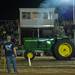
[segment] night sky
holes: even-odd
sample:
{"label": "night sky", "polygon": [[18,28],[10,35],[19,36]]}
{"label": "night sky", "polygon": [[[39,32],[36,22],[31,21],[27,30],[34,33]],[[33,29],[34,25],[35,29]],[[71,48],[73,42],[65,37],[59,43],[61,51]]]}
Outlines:
{"label": "night sky", "polygon": [[[0,18],[1,20],[4,20],[4,19],[6,20],[9,19],[9,20],[12,19],[13,20],[13,19],[17,19],[19,17],[19,8],[36,8],[39,7],[40,3],[42,3],[44,0],[0,0]],[[71,8],[70,7],[66,10],[66,8],[64,8],[64,7],[67,7],[63,5],[63,6],[59,6],[60,7],[59,13],[60,13],[60,15],[63,15],[64,18],[66,17],[67,18],[69,17],[69,18],[72,18],[72,7]],[[65,10],[63,11],[63,10]],[[70,15],[68,16],[68,15]],[[53,1],[53,0],[52,0]],[[56,4],[56,3],[55,3]],[[63,6],[64,6],[64,7]],[[63,8],[62,7],[63,7]],[[62,9],[61,8],[62,8]]]}
{"label": "night sky", "polygon": [[14,19],[18,18],[19,10],[19,8],[35,8],[39,6],[39,4],[43,1],[41,0],[0,0],[0,19]]}

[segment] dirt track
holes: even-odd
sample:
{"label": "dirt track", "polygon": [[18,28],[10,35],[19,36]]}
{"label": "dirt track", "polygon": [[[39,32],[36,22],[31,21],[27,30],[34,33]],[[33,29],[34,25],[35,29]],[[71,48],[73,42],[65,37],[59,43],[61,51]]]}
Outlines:
{"label": "dirt track", "polygon": [[[36,69],[38,70],[34,69],[26,69],[25,72],[21,70],[17,75],[58,75],[56,74],[61,75],[75,75],[75,69],[38,69],[40,70]],[[1,73],[3,72],[0,72],[0,75],[7,75],[7,73],[5,72]],[[10,73],[10,75],[14,75],[14,73]]]}
{"label": "dirt track", "polygon": [[[62,75],[75,75],[75,60],[74,59],[69,61],[56,61],[54,58],[50,57],[44,57],[40,58],[39,57],[35,58],[32,62],[32,66],[30,67],[28,66],[28,62],[23,59],[25,58],[17,58],[17,62],[18,74],[16,75],[57,75],[55,74]],[[0,75],[8,75],[6,72],[5,70],[4,72],[4,68],[3,65],[0,65]],[[10,75],[14,75],[13,71],[11,74],[8,74]]]}

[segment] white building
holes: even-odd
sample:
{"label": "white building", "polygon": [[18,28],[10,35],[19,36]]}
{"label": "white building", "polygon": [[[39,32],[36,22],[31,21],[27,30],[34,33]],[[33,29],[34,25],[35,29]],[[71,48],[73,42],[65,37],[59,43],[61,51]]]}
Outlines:
{"label": "white building", "polygon": [[[35,29],[34,32],[36,32],[36,29],[37,29],[37,32],[39,32],[39,30],[40,28],[51,28],[51,27],[54,27],[54,22],[56,19],[58,19],[58,14],[57,13],[55,13],[55,8],[19,8],[19,12],[20,12],[20,29],[19,29],[20,34],[23,32],[24,35],[24,30],[29,30],[30,32],[32,32],[32,29],[31,29],[31,31],[30,31],[30,28],[34,28]],[[21,35],[19,35],[19,37],[21,39]],[[39,34],[38,34],[38,37],[39,37]],[[25,31],[25,32],[27,32],[27,31]],[[29,29],[26,28],[29,28]],[[25,33],[28,34],[28,33]],[[23,31],[22,31],[23,30]],[[45,32],[45,31],[44,31]]]}
{"label": "white building", "polygon": [[19,9],[20,13],[20,27],[36,27],[34,28],[41,27],[48,27],[46,26],[51,27],[55,26],[54,25],[54,20],[58,18],[58,14],[56,13],[55,12],[55,8],[45,8],[47,9],[43,8],[21,8]]}

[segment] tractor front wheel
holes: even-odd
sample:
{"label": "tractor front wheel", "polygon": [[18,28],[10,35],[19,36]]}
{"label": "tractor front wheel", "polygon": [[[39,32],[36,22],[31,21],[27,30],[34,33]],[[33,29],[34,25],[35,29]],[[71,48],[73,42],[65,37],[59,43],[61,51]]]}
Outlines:
{"label": "tractor front wheel", "polygon": [[24,57],[27,61],[29,57],[31,61],[32,60],[33,60],[35,56],[35,53],[31,51],[27,51],[24,53]]}

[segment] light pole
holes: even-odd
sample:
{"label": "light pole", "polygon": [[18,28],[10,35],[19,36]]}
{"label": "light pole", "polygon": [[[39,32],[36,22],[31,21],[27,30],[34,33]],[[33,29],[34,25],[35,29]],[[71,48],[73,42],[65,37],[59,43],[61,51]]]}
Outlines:
{"label": "light pole", "polygon": [[[75,24],[75,13],[74,15],[75,11],[75,7],[74,9],[75,4],[74,6],[74,0],[73,1],[73,24]],[[74,31],[74,41],[73,39],[74,42],[74,46],[75,44],[75,28]]]}
{"label": "light pole", "polygon": [[[75,26],[75,7],[74,9],[75,5],[75,1],[73,0],[59,0],[62,2],[60,3],[65,3],[69,4],[72,3],[73,7],[73,23]],[[75,44],[75,28],[74,31],[74,41],[73,39],[74,42],[74,46]]]}
{"label": "light pole", "polygon": [[73,1],[73,24],[75,24],[75,10],[74,5],[75,7],[74,3],[74,0]]}

